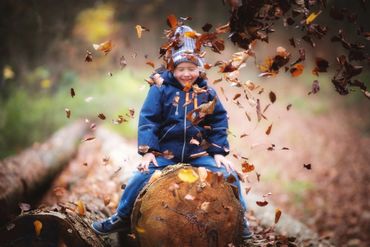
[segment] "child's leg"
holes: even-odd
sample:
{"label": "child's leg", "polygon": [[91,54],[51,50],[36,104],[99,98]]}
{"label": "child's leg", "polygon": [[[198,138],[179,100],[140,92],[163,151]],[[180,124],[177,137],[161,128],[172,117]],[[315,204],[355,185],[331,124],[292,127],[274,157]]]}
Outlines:
{"label": "child's leg", "polygon": [[195,159],[189,162],[192,166],[197,167],[204,167],[213,172],[222,172],[223,175],[226,180],[232,174],[235,178],[235,182],[232,184],[238,188],[239,199],[242,206],[245,212],[247,209],[247,205],[245,200],[244,199],[242,192],[240,181],[236,173],[236,172],[233,171],[229,174],[224,166],[218,167],[217,166],[215,161],[213,157],[209,156],[204,156]]}
{"label": "child's leg", "polygon": [[118,216],[122,218],[129,217],[131,214],[134,203],[139,193],[149,180],[152,175],[155,171],[155,170],[162,169],[165,167],[174,163],[173,161],[166,159],[162,157],[157,157],[158,168],[151,163],[149,167],[149,172],[142,172],[136,171],[133,176],[129,180],[124,191],[118,206],[117,209]]}

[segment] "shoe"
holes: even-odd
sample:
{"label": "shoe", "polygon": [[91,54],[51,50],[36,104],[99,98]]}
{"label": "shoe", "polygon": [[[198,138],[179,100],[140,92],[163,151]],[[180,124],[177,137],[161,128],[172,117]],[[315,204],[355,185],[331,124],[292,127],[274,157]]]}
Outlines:
{"label": "shoe", "polygon": [[125,231],[129,231],[130,229],[130,221],[129,217],[125,218],[121,218],[115,213],[110,217],[104,220],[98,221],[93,222],[91,225],[92,228],[97,234],[104,235],[110,234],[116,232]]}
{"label": "shoe", "polygon": [[246,218],[245,220],[244,218],[243,223],[242,227],[243,225],[242,235],[242,239],[245,240],[252,238],[253,234],[249,229],[249,223]]}

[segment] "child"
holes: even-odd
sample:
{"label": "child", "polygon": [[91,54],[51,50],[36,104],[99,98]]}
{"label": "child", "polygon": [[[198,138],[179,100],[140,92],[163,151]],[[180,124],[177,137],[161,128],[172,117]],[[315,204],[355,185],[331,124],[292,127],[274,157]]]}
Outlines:
{"label": "child", "polygon": [[[119,231],[130,231],[130,216],[136,197],[155,171],[180,162],[190,164],[195,167],[202,166],[214,172],[222,172],[225,178],[232,174],[237,180],[233,185],[238,186],[240,202],[245,211],[246,205],[241,192],[240,182],[232,164],[225,157],[229,152],[229,144],[227,138],[228,121],[226,111],[217,97],[215,91],[207,86],[207,82],[200,77],[200,69],[203,65],[203,60],[193,52],[195,47],[195,40],[184,36],[184,32],[192,32],[191,27],[181,26],[176,29],[175,34],[179,35],[183,43],[181,47],[171,52],[175,68],[173,72],[167,70],[159,72],[163,80],[162,86],[152,85],[140,113],[138,131],[138,138],[139,152],[142,156],[140,170],[129,181],[124,191],[116,212],[109,218],[92,224],[92,228],[99,234],[107,234]],[[243,219],[243,239],[251,238],[252,234],[249,230],[247,219]],[[214,108],[212,113],[205,114],[196,110],[210,102],[209,108]],[[209,145],[194,145],[191,139],[206,140]],[[158,152],[171,155],[155,157]]]}

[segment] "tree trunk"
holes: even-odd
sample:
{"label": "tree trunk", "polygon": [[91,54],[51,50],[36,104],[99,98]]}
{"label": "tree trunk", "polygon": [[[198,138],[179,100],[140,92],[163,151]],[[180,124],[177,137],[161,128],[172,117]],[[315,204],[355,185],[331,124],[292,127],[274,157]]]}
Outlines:
{"label": "tree trunk", "polygon": [[58,131],[48,140],[42,144],[36,144],[32,147],[15,156],[6,159],[0,162],[0,224],[8,221],[12,214],[19,210],[18,203],[32,200],[45,189],[47,189],[47,186],[63,168],[71,158],[75,155],[78,144],[88,129],[83,122],[77,122]]}
{"label": "tree trunk", "polygon": [[180,164],[168,167],[160,173],[155,173],[152,178],[139,195],[135,203],[132,216],[132,229],[141,247],[156,246],[227,246],[232,243],[236,245],[239,241],[243,216],[242,208],[237,198],[237,193],[223,178],[222,174],[218,174],[207,171],[203,168],[197,169],[184,164]]}

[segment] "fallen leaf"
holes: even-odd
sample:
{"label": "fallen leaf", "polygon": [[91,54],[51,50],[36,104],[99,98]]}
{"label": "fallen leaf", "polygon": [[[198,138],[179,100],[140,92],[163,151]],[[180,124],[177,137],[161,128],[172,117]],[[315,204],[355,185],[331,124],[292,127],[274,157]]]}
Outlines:
{"label": "fallen leaf", "polygon": [[193,169],[189,168],[184,168],[186,169],[182,169],[178,172],[178,176],[182,181],[190,183],[193,183],[199,179],[199,177],[198,175]]}
{"label": "fallen leaf", "polygon": [[39,237],[43,226],[42,222],[38,220],[35,220],[33,223],[36,236]]}
{"label": "fallen leaf", "polygon": [[191,200],[191,201],[195,199],[195,197],[189,194],[188,194],[184,196],[184,199],[187,200]]}
{"label": "fallen leaf", "polygon": [[77,208],[76,206],[76,211],[80,216],[84,216],[85,215],[85,211],[86,211],[84,203],[80,200],[76,202]]}

